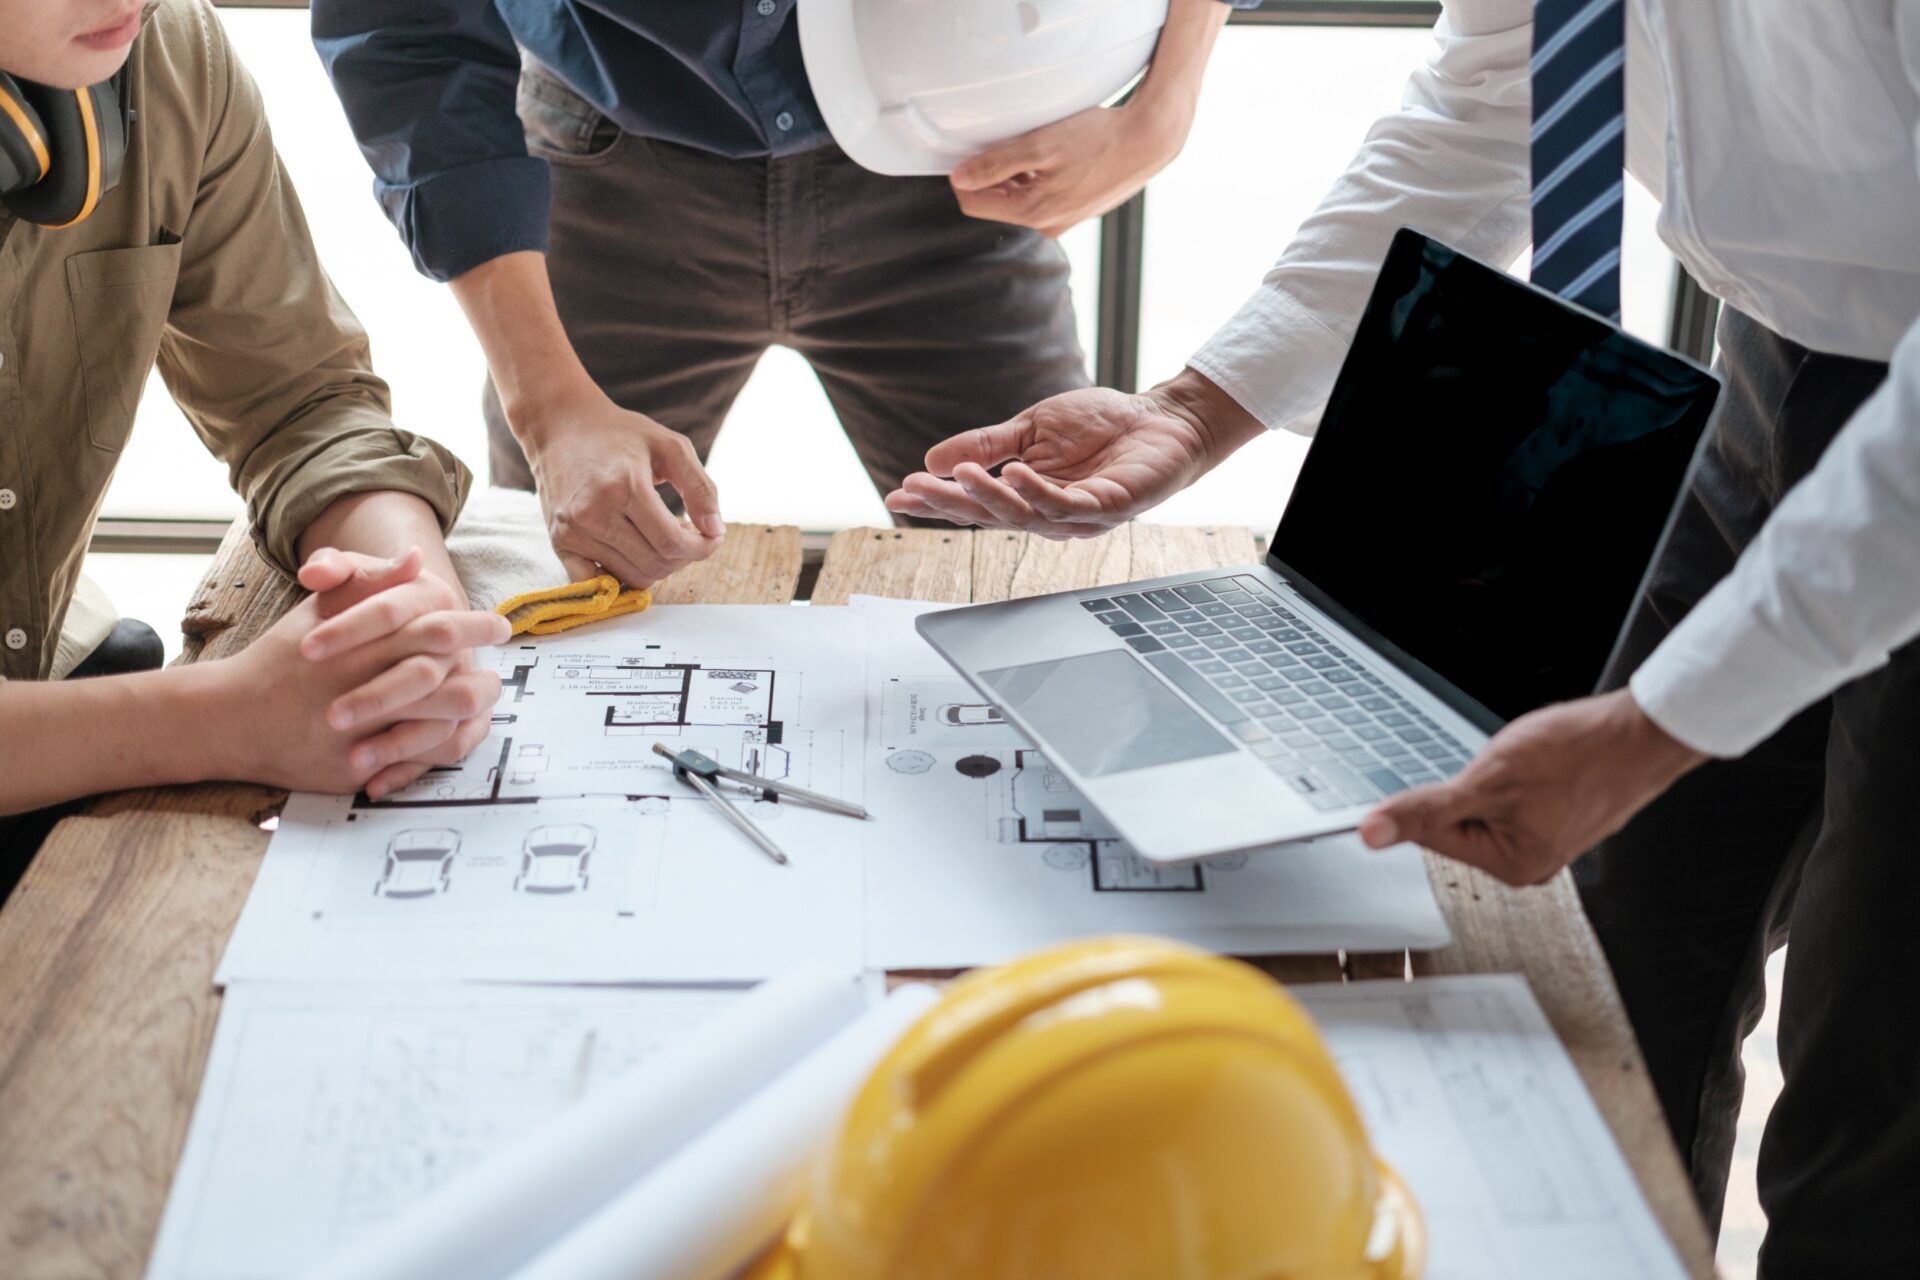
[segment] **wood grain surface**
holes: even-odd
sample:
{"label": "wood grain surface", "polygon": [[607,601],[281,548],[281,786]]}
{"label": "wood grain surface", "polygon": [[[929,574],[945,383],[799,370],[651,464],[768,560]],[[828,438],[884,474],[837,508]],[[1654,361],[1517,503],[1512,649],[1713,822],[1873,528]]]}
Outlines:
{"label": "wood grain surface", "polygon": [[[219,1005],[210,979],[267,843],[259,823],[276,812],[284,794],[248,785],[213,785],[140,791],[103,798],[56,829],[0,918],[0,1279],[141,1276],[197,1093]],[[1428,867],[1456,940],[1443,951],[1252,958],[1282,982],[1398,979],[1406,973],[1525,973],[1693,1276],[1712,1275],[1712,1252],[1596,940],[1564,875],[1541,889],[1513,890],[1436,858]],[[1248,530],[1129,525],[1099,539],[1062,542],[990,531],[855,529],[833,536],[812,599],[823,606],[863,593],[959,603],[1019,597],[1259,560],[1258,545]],[[243,646],[297,600],[298,589],[259,559],[243,534],[230,535],[187,612],[188,661],[216,659]],[[801,539],[792,528],[734,525],[719,555],[658,587],[661,603],[788,601],[801,574]]]}
{"label": "wood grain surface", "polygon": [[[0,917],[0,1280],[141,1276],[200,1085],[219,1005],[210,980],[268,842],[259,822],[277,813],[286,793],[253,786],[221,784],[127,792],[103,798],[55,829]],[[299,599],[298,587],[259,558],[237,525],[186,610],[184,661],[206,661],[236,652]],[[802,563],[798,530],[734,524],[716,557],[660,584],[655,597],[665,602],[780,603],[791,601]]]}

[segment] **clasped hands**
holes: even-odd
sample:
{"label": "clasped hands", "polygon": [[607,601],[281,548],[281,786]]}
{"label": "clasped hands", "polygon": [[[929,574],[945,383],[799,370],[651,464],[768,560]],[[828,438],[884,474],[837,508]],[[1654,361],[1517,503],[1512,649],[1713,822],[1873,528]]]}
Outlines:
{"label": "clasped hands", "polygon": [[224,774],[287,787],[343,793],[363,789],[376,800],[419,777],[432,767],[457,763],[485,739],[502,684],[496,671],[475,669],[472,649],[508,639],[508,622],[496,614],[469,609],[460,589],[424,569],[424,558],[417,547],[390,561],[329,548],[314,552],[299,572],[299,582],[312,593],[244,651],[223,662],[225,719],[214,726],[244,758],[231,760]]}

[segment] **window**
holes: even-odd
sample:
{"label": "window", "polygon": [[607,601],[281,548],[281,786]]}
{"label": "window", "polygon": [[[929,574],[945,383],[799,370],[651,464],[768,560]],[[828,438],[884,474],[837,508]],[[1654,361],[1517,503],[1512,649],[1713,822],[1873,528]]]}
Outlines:
{"label": "window", "polygon": [[[1140,289],[1139,380],[1147,384],[1169,375],[1238,307],[1347,161],[1373,119],[1395,107],[1407,72],[1426,56],[1433,37],[1423,27],[1293,26],[1236,23],[1221,38],[1186,152],[1148,188],[1141,276],[1108,281],[1110,289]],[[392,385],[399,423],[445,442],[484,480],[487,444],[478,405],[485,365],[450,291],[421,277],[370,195],[370,177],[310,43],[302,8],[227,8],[222,15],[241,55],[262,87],[275,135],[329,271],[371,334],[376,366]],[[710,463],[729,517],[819,530],[888,521],[804,360],[777,348],[767,355],[734,408]],[[232,518],[242,510],[219,463],[201,447],[155,377],[105,508],[109,518]],[[1149,517],[1173,522],[1272,525],[1305,452],[1305,440],[1280,434],[1260,441]],[[1673,265],[1652,232],[1653,201],[1633,186],[1627,210],[1625,305],[1629,328],[1664,341]],[[1101,227],[1088,223],[1066,236],[1084,348],[1096,352]],[[1382,12],[1410,8],[1381,0]]]}
{"label": "window", "polygon": [[[304,9],[227,8],[220,14],[241,57],[262,88],[277,147],[292,177],[326,268],[371,335],[376,369],[392,384],[397,422],[445,443],[485,482],[486,434],[479,408],[485,361],[449,289],[418,276],[404,247],[370,195],[371,177],[311,44]],[[808,366],[792,352],[776,348],[765,357],[724,428],[711,465],[727,514],[737,519],[821,529],[890,522]],[[106,517],[228,519],[243,513],[222,466],[199,443],[156,374],[149,383],[134,433],[103,508]],[[1088,223],[1065,238],[1077,283],[1094,279],[1099,227]],[[1091,288],[1078,288],[1083,347],[1092,352],[1094,307]]]}
{"label": "window", "polygon": [[[1186,150],[1147,190],[1139,377],[1145,386],[1171,375],[1238,309],[1349,161],[1374,121],[1397,108],[1407,75],[1430,55],[1433,34],[1421,28],[1250,25],[1228,27],[1215,52]],[[1148,518],[1177,523],[1241,523],[1263,532],[1276,523],[1309,442],[1291,433],[1274,433],[1247,446],[1229,462],[1159,508]],[[1665,343],[1673,259],[1654,233],[1655,203],[1630,181],[1624,242],[1624,317],[1628,328],[1655,343]],[[1525,258],[1513,268],[1524,276]]]}

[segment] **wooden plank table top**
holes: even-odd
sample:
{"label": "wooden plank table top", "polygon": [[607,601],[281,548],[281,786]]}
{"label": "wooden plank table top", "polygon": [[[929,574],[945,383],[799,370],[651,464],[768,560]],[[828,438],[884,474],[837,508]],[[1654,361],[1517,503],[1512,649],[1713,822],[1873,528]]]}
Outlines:
{"label": "wooden plank table top", "polygon": [[[211,784],[103,796],[55,829],[0,916],[0,1276],[15,1280],[142,1276],[195,1103],[219,1009],[211,978],[268,842],[262,823],[278,811],[286,793],[251,785]],[[1515,891],[1458,865],[1431,858],[1428,867],[1455,941],[1438,952],[1260,958],[1255,962],[1287,983],[1509,971],[1525,974],[1692,1276],[1712,1276],[1712,1249],[1600,950],[1565,873],[1543,888]],[[1245,529],[1130,525],[1099,539],[1062,543],[994,531],[855,529],[834,535],[811,598],[814,605],[840,604],[856,593],[956,602],[996,600],[1258,560],[1257,543]],[[235,652],[294,603],[298,589],[261,561],[236,527],[186,613],[187,661],[209,661]],[[731,525],[721,552],[655,589],[661,603],[785,603],[792,599],[801,575],[801,540],[793,528]]]}

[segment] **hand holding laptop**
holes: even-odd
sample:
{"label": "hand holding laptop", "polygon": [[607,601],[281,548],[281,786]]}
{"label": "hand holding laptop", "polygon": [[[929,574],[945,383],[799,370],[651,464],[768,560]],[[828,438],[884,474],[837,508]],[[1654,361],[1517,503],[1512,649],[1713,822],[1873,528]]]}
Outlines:
{"label": "hand holding laptop", "polygon": [[1560,703],[1522,716],[1495,734],[1472,762],[1453,778],[1391,796],[1358,824],[1361,837],[1374,849],[1409,840],[1487,872],[1512,885],[1541,884],[1624,825],[1673,782],[1709,758],[1671,737],[1640,709],[1629,690]]}

